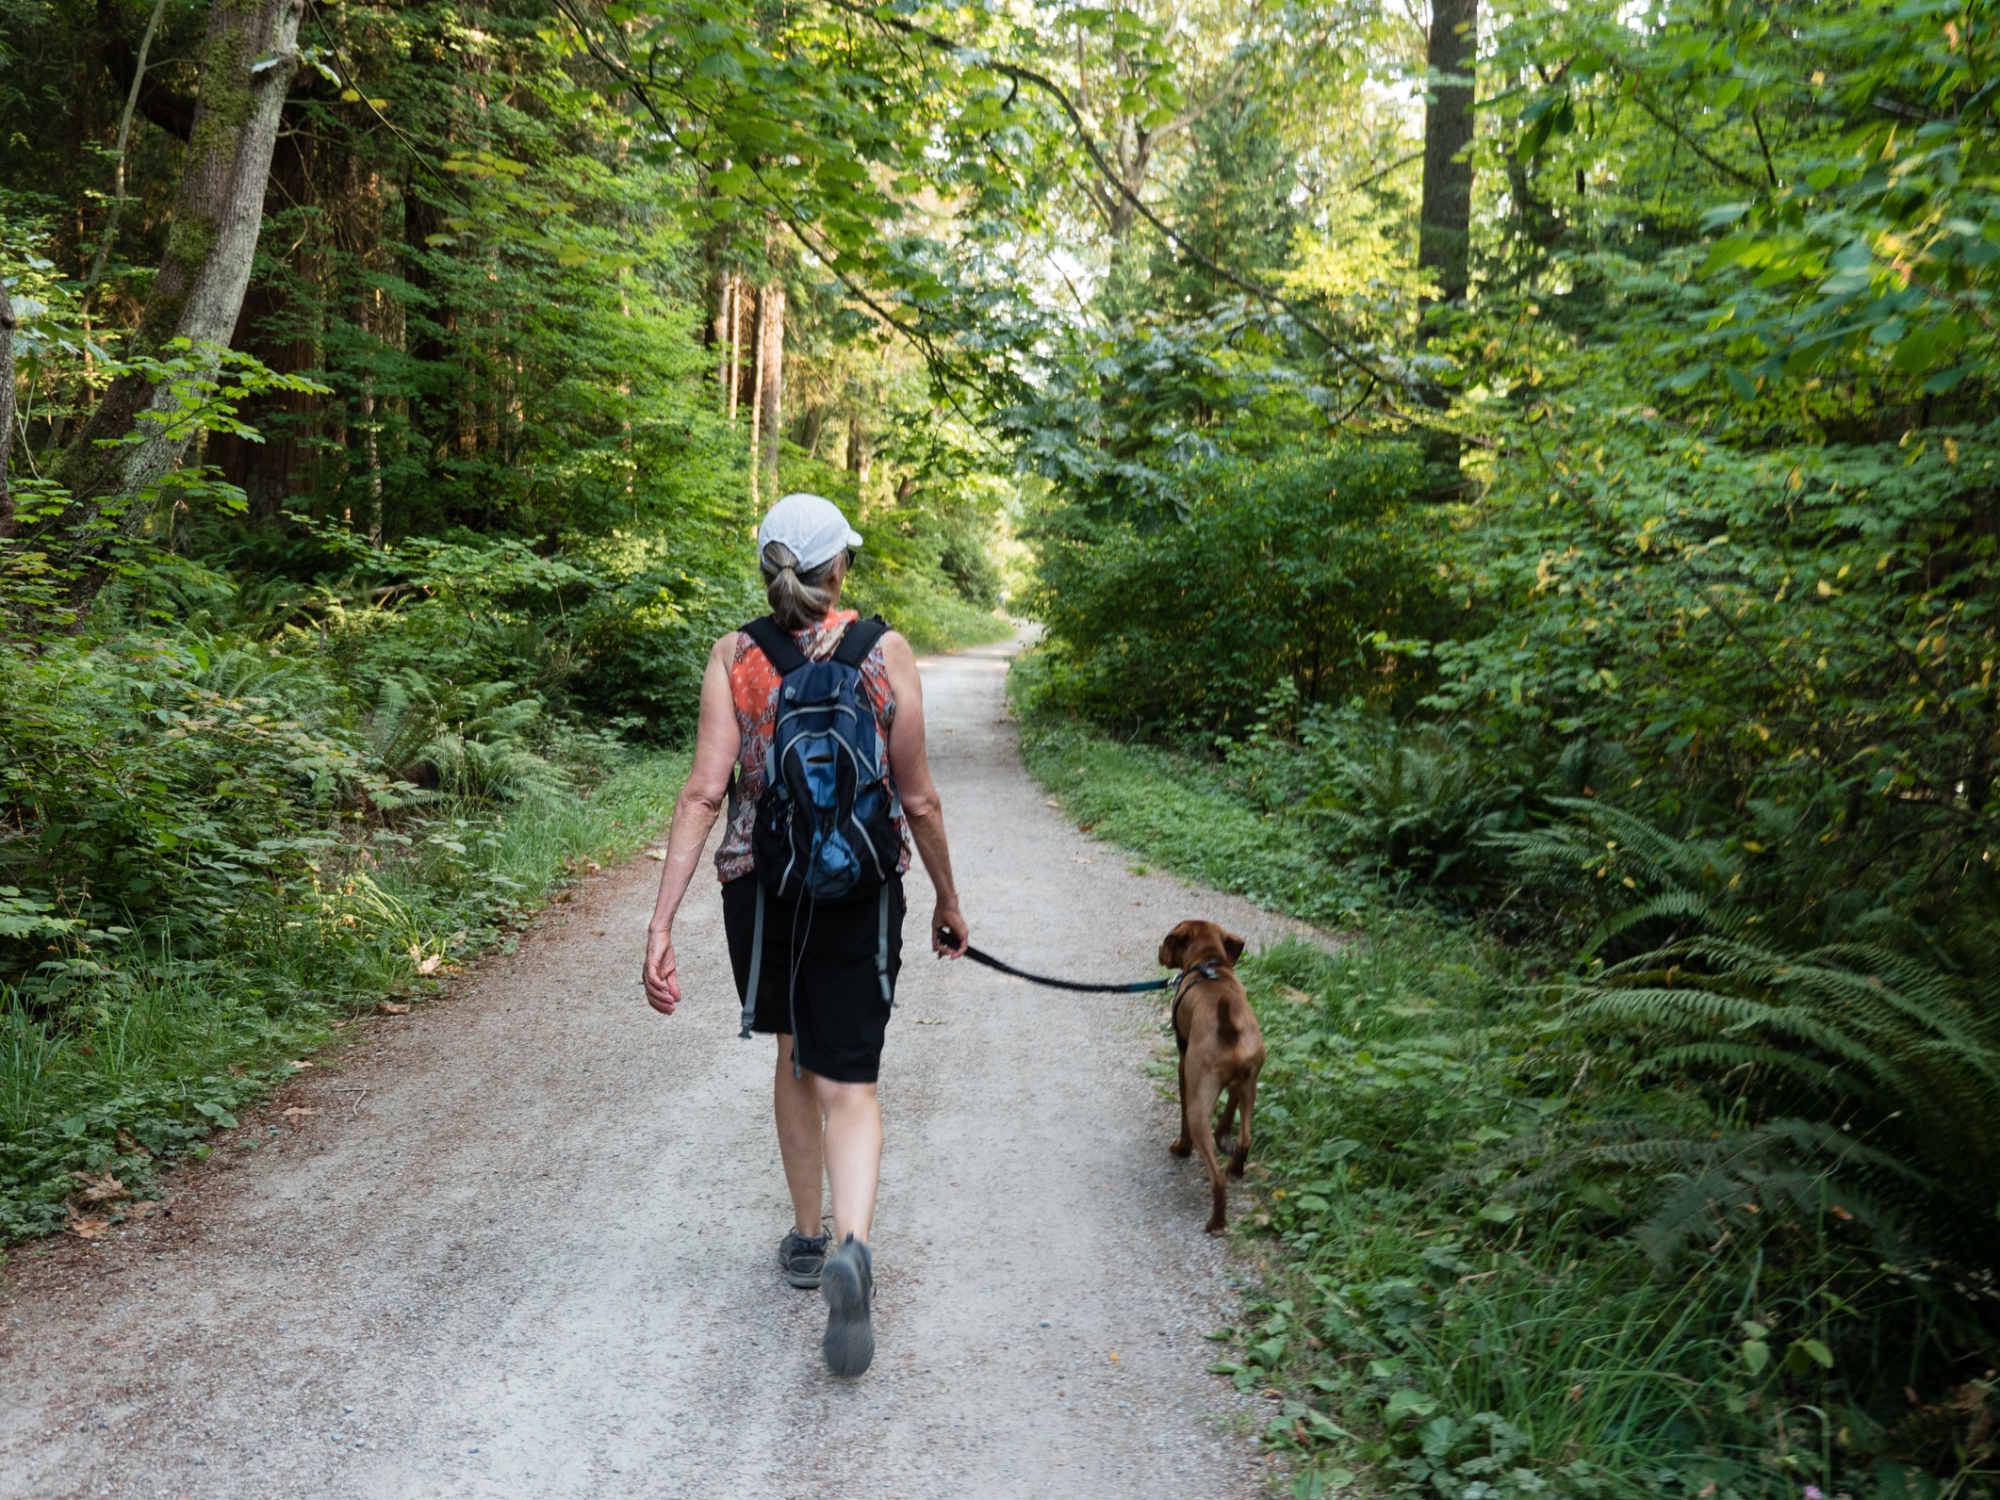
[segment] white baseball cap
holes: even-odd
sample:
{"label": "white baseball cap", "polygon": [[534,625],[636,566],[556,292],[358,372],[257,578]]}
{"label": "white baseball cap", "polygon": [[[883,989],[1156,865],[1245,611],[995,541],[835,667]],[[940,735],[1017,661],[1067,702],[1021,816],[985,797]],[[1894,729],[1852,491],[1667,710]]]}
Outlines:
{"label": "white baseball cap", "polygon": [[813,493],[797,492],[780,499],[763,518],[758,535],[759,556],[773,542],[782,544],[796,557],[798,572],[808,572],[833,560],[842,550],[863,545],[863,538],[852,529],[842,512],[832,501]]}

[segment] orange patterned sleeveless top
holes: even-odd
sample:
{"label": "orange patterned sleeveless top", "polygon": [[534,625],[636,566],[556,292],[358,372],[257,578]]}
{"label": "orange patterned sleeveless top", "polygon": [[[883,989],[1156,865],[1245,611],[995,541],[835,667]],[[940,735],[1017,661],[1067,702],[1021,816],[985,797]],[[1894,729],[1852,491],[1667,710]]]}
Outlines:
{"label": "orange patterned sleeveless top", "polygon": [[[725,834],[715,861],[720,880],[728,882],[749,874],[753,868],[752,837],[757,803],[763,794],[781,679],[768,659],[747,634],[737,633],[728,673],[740,740],[736,771],[731,783]],[[878,642],[861,664],[861,676],[875,715],[879,741],[886,751],[897,705],[889,683],[882,644]],[[858,610],[836,610],[792,638],[809,661],[831,658],[847,626],[858,618]],[[911,862],[910,842],[899,794],[890,775],[891,817],[899,842],[898,873],[906,872]]]}

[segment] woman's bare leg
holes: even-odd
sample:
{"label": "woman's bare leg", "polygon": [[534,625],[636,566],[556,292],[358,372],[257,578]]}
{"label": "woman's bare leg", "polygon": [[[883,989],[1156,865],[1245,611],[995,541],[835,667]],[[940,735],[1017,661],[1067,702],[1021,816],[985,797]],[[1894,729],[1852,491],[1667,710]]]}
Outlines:
{"label": "woman's bare leg", "polygon": [[804,1075],[816,1092],[818,1105],[824,1116],[823,1157],[832,1191],[834,1215],[834,1243],[839,1244],[850,1234],[865,1245],[869,1240],[878,1188],[883,1135],[876,1085],[833,1081],[809,1073]]}
{"label": "woman's bare leg", "polygon": [[816,1077],[808,1072],[794,1079],[791,1064],[792,1036],[779,1034],[774,1082],[774,1110],[787,1183],[794,1206],[796,1233],[809,1238],[822,1233],[823,1178],[825,1159],[821,1102],[815,1092]]}

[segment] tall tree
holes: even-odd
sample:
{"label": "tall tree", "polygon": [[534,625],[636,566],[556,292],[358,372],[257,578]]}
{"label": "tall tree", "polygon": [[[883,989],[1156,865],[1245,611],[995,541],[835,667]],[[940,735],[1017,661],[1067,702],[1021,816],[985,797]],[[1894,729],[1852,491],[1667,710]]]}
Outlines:
{"label": "tall tree", "polygon": [[[199,347],[225,347],[234,332],[246,290],[262,223],[266,184],[284,101],[298,63],[296,37],[304,0],[213,0],[186,162],[165,253],[129,347],[132,356],[158,357],[178,338]],[[71,588],[71,604],[86,610],[105,581],[104,540],[90,526],[110,504],[122,505],[114,530],[129,535],[145,523],[144,507],[135,503],[180,461],[193,432],[172,420],[175,392],[136,373],[119,376],[61,456],[54,475],[72,497],[58,525],[74,539],[70,560],[82,568]]]}
{"label": "tall tree", "polygon": [[774,275],[759,295],[758,421],[761,443],[752,460],[764,471],[764,481],[771,499],[778,499],[780,456],[782,445],[783,373],[786,291],[783,280]]}
{"label": "tall tree", "polygon": [[11,537],[14,532],[14,506],[11,493],[10,472],[15,435],[16,399],[12,342],[15,325],[14,313],[4,280],[0,280],[0,539]]}
{"label": "tall tree", "polygon": [[1444,302],[1462,301],[1468,288],[1468,254],[1473,178],[1471,158],[1478,9],[1477,0],[1433,0],[1426,55],[1430,98],[1425,117],[1418,267],[1434,275]]}

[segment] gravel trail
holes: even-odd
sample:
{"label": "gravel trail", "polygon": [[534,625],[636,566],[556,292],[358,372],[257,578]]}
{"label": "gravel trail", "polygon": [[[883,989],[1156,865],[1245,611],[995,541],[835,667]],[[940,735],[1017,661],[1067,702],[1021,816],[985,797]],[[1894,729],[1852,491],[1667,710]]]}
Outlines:
{"label": "gravel trail", "polygon": [[[920,870],[910,876],[906,961],[881,1084],[887,1140],[876,1232],[879,1357],[859,1382],[834,1382],[818,1358],[824,1303],[779,1281],[772,1254],[789,1214],[769,1111],[772,1047],[737,1039],[717,898],[702,876],[676,933],[689,1002],[670,1020],[645,1007],[637,981],[642,936],[660,866],[645,857],[591,879],[504,957],[474,967],[428,1010],[358,1024],[365,1037],[295,1083],[203,1164],[173,1175],[169,1211],[91,1245],[67,1239],[25,1249],[0,1274],[0,1498],[617,1497],[1254,1497],[1269,1475],[1230,1419],[1255,1413],[1205,1368],[1241,1271],[1203,1230],[1206,1192],[1195,1167],[1168,1156],[1173,1113],[1144,1069],[1160,1038],[1152,998],[1065,996],[928,956],[922,934],[932,898]],[[1129,871],[1125,858],[1069,826],[1022,770],[1002,699],[1009,646],[924,661],[933,755],[970,922],[980,945],[1029,968],[1109,981],[1151,976],[1159,936],[1184,915],[1210,915],[1263,942],[1283,927],[1238,900]]]}

